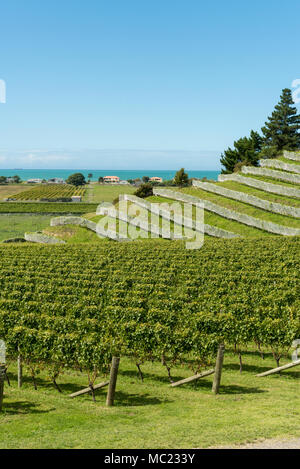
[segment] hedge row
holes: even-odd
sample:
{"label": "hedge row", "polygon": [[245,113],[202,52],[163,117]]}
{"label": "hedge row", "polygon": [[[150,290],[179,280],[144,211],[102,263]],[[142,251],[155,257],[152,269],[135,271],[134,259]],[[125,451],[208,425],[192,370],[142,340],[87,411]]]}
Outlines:
{"label": "hedge row", "polygon": [[98,204],[86,203],[63,203],[55,202],[51,203],[41,202],[0,202],[0,213],[31,213],[42,214],[46,213],[55,214],[81,214],[91,212],[96,212]]}

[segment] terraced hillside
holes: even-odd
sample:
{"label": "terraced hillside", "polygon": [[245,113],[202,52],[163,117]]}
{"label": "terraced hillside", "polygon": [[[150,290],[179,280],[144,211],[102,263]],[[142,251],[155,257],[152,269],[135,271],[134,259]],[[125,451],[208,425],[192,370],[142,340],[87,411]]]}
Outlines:
{"label": "terraced hillside", "polygon": [[149,199],[153,202],[160,202],[164,200],[192,203],[196,206],[203,204],[205,211],[205,222],[215,227],[223,229],[240,236],[249,237],[272,235],[278,235],[295,236],[300,235],[300,176],[299,171],[300,153],[293,153],[285,152],[283,159],[264,160],[259,168],[249,167],[243,167],[242,172],[219,176],[218,182],[206,182],[194,180],[193,187],[169,190],[158,188],[153,189],[155,196]]}

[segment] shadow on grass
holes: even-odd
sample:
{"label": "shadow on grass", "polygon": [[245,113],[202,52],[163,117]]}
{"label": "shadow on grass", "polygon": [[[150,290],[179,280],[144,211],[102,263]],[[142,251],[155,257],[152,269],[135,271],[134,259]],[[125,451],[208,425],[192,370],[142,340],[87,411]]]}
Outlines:
{"label": "shadow on grass", "polygon": [[[221,382],[220,391],[221,394],[257,394],[267,392],[266,390],[261,389],[257,387],[251,387],[240,385],[224,385]],[[184,385],[173,389],[180,389],[178,388],[186,389],[192,391],[202,390],[210,394],[212,390],[212,380],[207,379],[203,378],[205,379],[200,379],[194,382],[184,384]]]}
{"label": "shadow on grass", "polygon": [[[271,368],[267,366],[262,366],[252,365],[245,363],[243,363],[242,369],[242,373],[245,372],[256,374],[266,371]],[[239,375],[240,373],[240,367],[239,363],[230,363],[228,364],[223,364],[223,370],[232,371],[236,371]]]}
{"label": "shadow on grass", "polygon": [[[160,382],[166,384],[170,384],[168,377],[166,372],[165,376],[162,376],[155,374],[143,371],[144,382],[147,383],[147,380],[151,380]],[[134,370],[119,370],[119,375],[130,378],[135,379],[137,383],[143,384],[143,383],[139,377],[137,372]],[[172,369],[171,371],[171,375],[174,382],[184,378],[181,376],[177,376],[172,374]],[[178,370],[174,369],[174,372],[178,372]]]}
{"label": "shadow on grass", "polygon": [[220,390],[220,394],[234,395],[235,394],[259,394],[269,392],[266,390],[255,387],[251,387],[236,385],[221,385]]}
{"label": "shadow on grass", "polygon": [[[62,391],[62,393],[68,393],[70,394],[78,391],[88,386],[87,379],[84,383],[84,379],[82,380],[82,384],[74,383],[61,383],[58,378],[57,383]],[[37,391],[40,389],[51,389],[55,390],[54,384],[48,379],[44,379],[40,377],[36,377]],[[34,390],[33,382],[30,376],[23,374],[23,385],[26,384],[30,389],[30,387]],[[17,381],[17,375],[13,373],[9,372],[9,377],[12,383]],[[108,380],[105,378],[101,378],[101,377],[97,380],[96,384]]]}
{"label": "shadow on grass", "polygon": [[32,402],[26,401],[17,401],[12,403],[4,401],[3,406],[3,410],[4,414],[41,414],[48,413],[52,411],[57,410],[53,407],[45,410],[38,409],[38,405]]}
{"label": "shadow on grass", "polygon": [[125,393],[122,391],[117,391],[115,397],[118,406],[137,406],[156,405],[168,403],[172,402],[174,402],[168,399],[161,399],[157,397],[150,396],[149,394],[141,394]]}
{"label": "shadow on grass", "polygon": [[[221,394],[257,394],[267,392],[266,390],[261,389],[257,387],[251,387],[239,385],[221,385]],[[187,383],[181,386],[173,388],[177,389],[193,391],[202,390],[210,393],[212,388],[212,380],[210,376],[206,378],[198,379],[193,382]],[[147,378],[152,380],[159,381],[166,385],[166,387],[170,389],[170,383],[167,376],[165,377],[154,375],[148,373],[144,373],[144,379],[146,384]],[[133,371],[123,371],[122,374],[126,376],[135,377],[137,380],[137,374]],[[172,376],[174,382],[184,379],[184,377],[180,376]]]}

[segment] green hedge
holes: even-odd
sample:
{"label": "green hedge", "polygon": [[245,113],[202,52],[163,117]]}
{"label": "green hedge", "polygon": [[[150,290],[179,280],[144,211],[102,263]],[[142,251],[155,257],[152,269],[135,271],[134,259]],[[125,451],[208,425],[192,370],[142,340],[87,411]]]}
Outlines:
{"label": "green hedge", "polygon": [[55,202],[57,203],[38,202],[34,203],[26,202],[2,202],[0,205],[0,213],[30,213],[43,214],[47,213],[54,214],[80,214],[92,212],[96,212],[98,204],[84,203],[63,203]]}

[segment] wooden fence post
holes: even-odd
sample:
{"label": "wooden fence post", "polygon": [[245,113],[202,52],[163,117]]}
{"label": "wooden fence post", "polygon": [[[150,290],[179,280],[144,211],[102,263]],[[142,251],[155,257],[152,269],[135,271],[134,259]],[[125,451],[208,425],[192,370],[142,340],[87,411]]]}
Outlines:
{"label": "wooden fence post", "polygon": [[18,357],[17,363],[18,367],[18,388],[21,388],[23,383],[23,371],[22,358],[20,354]]}
{"label": "wooden fence post", "polygon": [[4,388],[5,370],[5,365],[0,365],[0,412],[2,412],[3,400]]}
{"label": "wooden fence post", "polygon": [[225,348],[224,344],[220,344],[218,350],[218,352],[216,362],[214,378],[213,382],[212,391],[214,394],[218,394],[221,381],[222,368]]}
{"label": "wooden fence post", "polygon": [[119,357],[113,357],[112,360],[110,374],[110,379],[106,403],[107,406],[113,406],[114,404],[115,391],[116,387],[117,378],[120,359]]}

